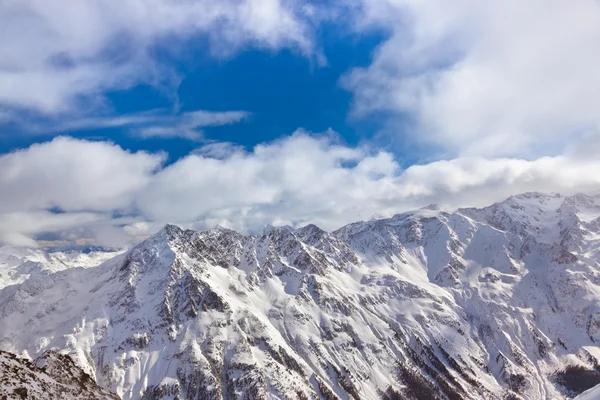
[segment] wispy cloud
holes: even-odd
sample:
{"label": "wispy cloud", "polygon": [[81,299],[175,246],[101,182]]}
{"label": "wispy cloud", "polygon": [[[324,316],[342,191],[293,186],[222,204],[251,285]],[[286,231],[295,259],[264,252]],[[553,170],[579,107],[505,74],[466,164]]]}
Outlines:
{"label": "wispy cloud", "polygon": [[207,128],[238,123],[249,117],[251,113],[244,111],[217,111],[199,110],[177,114],[169,113],[165,110],[152,110],[149,111],[131,114],[106,116],[74,118],[67,119],[63,118],[28,118],[20,116],[11,120],[7,117],[7,121],[17,125],[21,131],[33,134],[52,134],[101,129],[121,128],[136,136],[144,138],[159,137],[167,138],[172,137],[186,138],[192,140],[200,140],[203,136],[203,128]]}
{"label": "wispy cloud", "polygon": [[133,132],[137,135],[144,138],[159,137],[167,138],[170,137],[180,137],[192,140],[201,140],[203,132],[201,128],[213,127],[233,124],[240,122],[248,117],[250,113],[243,111],[236,111],[214,112],[202,110],[190,112],[175,117],[158,119],[138,128],[134,128]]}
{"label": "wispy cloud", "polygon": [[195,150],[192,154],[207,158],[222,159],[230,158],[236,154],[244,155],[246,149],[242,146],[229,142],[213,142],[204,145]]}

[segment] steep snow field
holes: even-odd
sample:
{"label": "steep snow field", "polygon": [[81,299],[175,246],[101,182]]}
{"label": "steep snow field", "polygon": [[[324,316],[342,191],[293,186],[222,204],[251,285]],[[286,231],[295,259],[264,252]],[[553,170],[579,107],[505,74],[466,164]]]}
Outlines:
{"label": "steep snow field", "polygon": [[483,209],[462,209],[451,213],[434,206],[384,219],[353,223],[331,233],[310,225],[299,229],[270,227],[263,235],[247,236],[222,228],[201,232],[183,231],[170,225],[134,248],[92,267],[104,254],[71,262],[46,261],[46,254],[33,255],[12,249],[0,250],[0,275],[5,283],[0,292],[0,349],[34,359],[52,349],[71,356],[77,365],[96,379],[98,384],[126,399],[217,399],[228,398],[319,399],[558,399],[571,398],[600,382],[600,264],[600,197],[527,193]]}
{"label": "steep snow field", "polygon": [[600,398],[600,385],[598,385],[584,392],[576,397],[575,400],[599,400]]}

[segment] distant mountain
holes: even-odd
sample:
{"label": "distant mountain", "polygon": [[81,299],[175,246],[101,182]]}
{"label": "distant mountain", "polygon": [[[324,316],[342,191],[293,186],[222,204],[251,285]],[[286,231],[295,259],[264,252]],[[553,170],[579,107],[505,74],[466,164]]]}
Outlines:
{"label": "distant mountain", "polygon": [[526,193],[482,209],[461,209],[451,214],[436,205],[386,218],[354,223],[329,233],[312,224],[299,229],[267,227],[262,235],[244,235],[222,228],[202,232],[184,231],[171,224],[131,250],[92,267],[46,269],[33,273],[16,262],[0,269],[0,276],[10,275],[10,283],[0,290],[0,349],[36,358],[50,350],[68,355],[101,386],[126,399],[557,399],[572,398],[600,381],[600,196]]}
{"label": "distant mountain", "polygon": [[41,274],[48,274],[75,267],[87,268],[96,266],[105,261],[111,259],[124,251],[100,248],[93,249],[88,247],[77,250],[69,249],[60,249],[54,248],[50,250],[46,249],[16,248],[11,246],[0,246],[0,289],[6,286],[18,283],[22,283],[32,275]]}

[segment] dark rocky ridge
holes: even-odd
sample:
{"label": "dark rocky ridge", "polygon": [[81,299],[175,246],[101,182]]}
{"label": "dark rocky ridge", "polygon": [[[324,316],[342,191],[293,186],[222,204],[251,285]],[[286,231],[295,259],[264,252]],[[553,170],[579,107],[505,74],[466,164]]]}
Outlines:
{"label": "dark rocky ridge", "polygon": [[98,386],[92,377],[76,366],[70,357],[52,351],[48,351],[34,361],[30,361],[7,352],[0,350],[0,399],[5,400],[13,399],[52,400],[119,400],[118,396]]}

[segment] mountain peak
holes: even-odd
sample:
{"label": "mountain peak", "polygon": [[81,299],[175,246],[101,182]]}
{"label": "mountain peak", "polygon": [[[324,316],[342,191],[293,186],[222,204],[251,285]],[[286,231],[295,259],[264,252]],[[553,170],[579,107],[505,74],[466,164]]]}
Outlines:
{"label": "mountain peak", "polygon": [[[576,205],[563,205],[565,196],[528,193],[486,208],[447,213],[435,204],[387,219],[354,223],[329,233],[313,224],[294,230],[290,227],[267,227],[267,235],[243,235],[220,227],[197,233],[170,224],[126,254],[96,267],[63,269],[58,273],[33,275],[0,291],[0,349],[36,357],[52,348],[71,355],[76,363],[102,386],[119,394],[124,400],[182,398],[382,398],[486,398],[569,399],[584,388],[563,386],[582,376],[600,382],[597,366],[600,358],[600,284],[597,277],[600,260],[600,227],[595,218],[600,212],[595,198],[580,196]],[[9,275],[28,272],[32,263],[15,264],[6,256],[1,259]],[[52,358],[40,360],[37,368],[53,369]],[[585,224],[578,213],[583,213],[591,219]]]}
{"label": "mountain peak", "polygon": [[421,208],[420,210],[424,210],[439,211],[445,211],[445,209],[440,205],[435,203],[431,203],[433,204],[430,204]]}
{"label": "mountain peak", "polygon": [[325,231],[316,225],[311,223],[311,224],[306,225],[298,229],[299,232],[308,233],[308,232],[315,233],[323,233],[327,232]]}
{"label": "mountain peak", "polygon": [[183,233],[183,231],[179,226],[172,224],[168,223],[163,226],[163,228],[157,233],[166,235],[169,237],[174,237],[178,236]]}
{"label": "mountain peak", "polygon": [[267,224],[263,229],[263,230],[262,234],[265,235],[270,233],[271,231],[278,230],[294,231],[294,228],[289,225],[276,226],[269,224]]}
{"label": "mountain peak", "polygon": [[225,227],[219,224],[217,224],[213,229],[213,230],[224,231],[232,231],[232,229]]}
{"label": "mountain peak", "polygon": [[534,200],[538,200],[542,201],[550,199],[557,199],[566,197],[559,193],[553,192],[544,193],[546,192],[537,192],[527,192],[515,195],[509,196],[505,201],[511,201]]}

